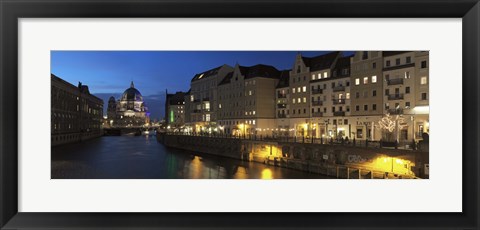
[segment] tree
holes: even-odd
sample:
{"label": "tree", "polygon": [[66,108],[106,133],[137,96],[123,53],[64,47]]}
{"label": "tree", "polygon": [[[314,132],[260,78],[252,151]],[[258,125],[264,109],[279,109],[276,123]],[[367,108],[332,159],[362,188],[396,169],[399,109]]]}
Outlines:
{"label": "tree", "polygon": [[400,130],[407,126],[407,125],[403,116],[398,115],[392,116],[388,113],[378,121],[378,127],[382,130],[383,138],[384,140],[393,142],[398,140],[398,130]]}

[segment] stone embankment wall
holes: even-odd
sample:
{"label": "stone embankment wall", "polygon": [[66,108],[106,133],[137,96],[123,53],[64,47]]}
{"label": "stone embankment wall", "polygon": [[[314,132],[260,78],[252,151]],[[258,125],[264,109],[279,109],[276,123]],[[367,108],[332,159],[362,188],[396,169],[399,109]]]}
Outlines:
{"label": "stone embankment wall", "polygon": [[426,178],[422,170],[424,163],[428,163],[428,152],[421,152],[417,151],[380,148],[370,148],[323,144],[265,141],[242,139],[200,136],[170,135],[159,133],[157,136],[158,141],[169,147],[227,157],[243,160],[259,162],[271,165],[333,176],[340,178],[415,178],[417,177]]}

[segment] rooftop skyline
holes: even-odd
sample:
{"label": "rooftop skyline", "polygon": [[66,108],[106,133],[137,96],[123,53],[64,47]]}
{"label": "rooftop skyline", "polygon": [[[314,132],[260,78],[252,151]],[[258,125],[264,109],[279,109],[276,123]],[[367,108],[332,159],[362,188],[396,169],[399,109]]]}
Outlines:
{"label": "rooftop skyline", "polygon": [[[162,119],[164,115],[165,92],[166,88],[170,94],[179,91],[185,92],[189,90],[191,79],[198,73],[226,64],[233,67],[237,64],[244,66],[250,66],[258,64],[272,65],[279,70],[291,69],[298,51],[51,51],[51,73],[76,86],[80,82],[88,86],[91,93],[103,100],[106,106],[109,97],[113,96],[117,99],[130,85],[130,81],[134,82],[136,87],[142,94],[153,119]],[[300,51],[303,56],[310,57],[321,55],[331,51]],[[344,55],[349,55],[354,52],[344,52]],[[104,106],[104,113],[107,107]]]}

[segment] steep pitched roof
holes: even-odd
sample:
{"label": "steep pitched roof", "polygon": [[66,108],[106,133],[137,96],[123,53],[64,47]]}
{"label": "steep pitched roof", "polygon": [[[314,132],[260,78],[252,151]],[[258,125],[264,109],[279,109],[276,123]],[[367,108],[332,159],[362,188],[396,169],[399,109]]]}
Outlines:
{"label": "steep pitched roof", "polygon": [[275,67],[268,65],[260,64],[259,64],[249,67],[239,66],[240,71],[241,73],[245,78],[246,79],[255,77],[274,78],[278,79],[280,75],[280,71],[278,71]]}
{"label": "steep pitched roof", "polygon": [[387,57],[401,54],[409,52],[412,52],[410,51],[383,51],[382,54],[383,57]]}
{"label": "steep pitched roof", "polygon": [[292,70],[282,70],[279,77],[279,81],[276,87],[277,88],[284,88],[289,86],[289,82],[290,72]]}
{"label": "steep pitched roof", "polygon": [[[351,56],[341,57],[339,58],[336,63],[334,69],[333,67],[333,72],[334,72],[336,76],[331,76],[334,77],[346,77],[350,76],[350,68],[351,62],[350,60],[353,55],[349,55]],[[342,70],[347,69],[346,73]]]}
{"label": "steep pitched roof", "polygon": [[197,74],[192,78],[191,82],[196,81],[201,79],[205,79],[212,76],[216,75],[222,66],[220,66]]}
{"label": "steep pitched roof", "polygon": [[330,68],[335,61],[336,57],[341,53],[338,51],[334,51],[336,52],[331,52],[326,54],[314,57],[302,57],[302,59],[306,66],[310,68],[310,71],[315,71]]}
{"label": "steep pitched roof", "polygon": [[219,84],[220,85],[222,85],[230,83],[231,79],[233,75],[233,72],[229,72],[225,77]]}

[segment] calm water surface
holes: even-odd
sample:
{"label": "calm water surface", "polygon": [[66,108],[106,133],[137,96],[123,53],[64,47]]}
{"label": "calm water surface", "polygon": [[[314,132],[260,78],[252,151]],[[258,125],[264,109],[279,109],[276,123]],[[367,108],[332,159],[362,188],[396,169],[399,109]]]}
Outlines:
{"label": "calm water surface", "polygon": [[245,162],[238,160],[167,148],[158,142],[154,136],[107,136],[80,143],[70,144],[52,148],[52,158],[51,173],[52,179],[263,179],[316,179],[330,178],[322,175],[275,167],[253,162]]}

